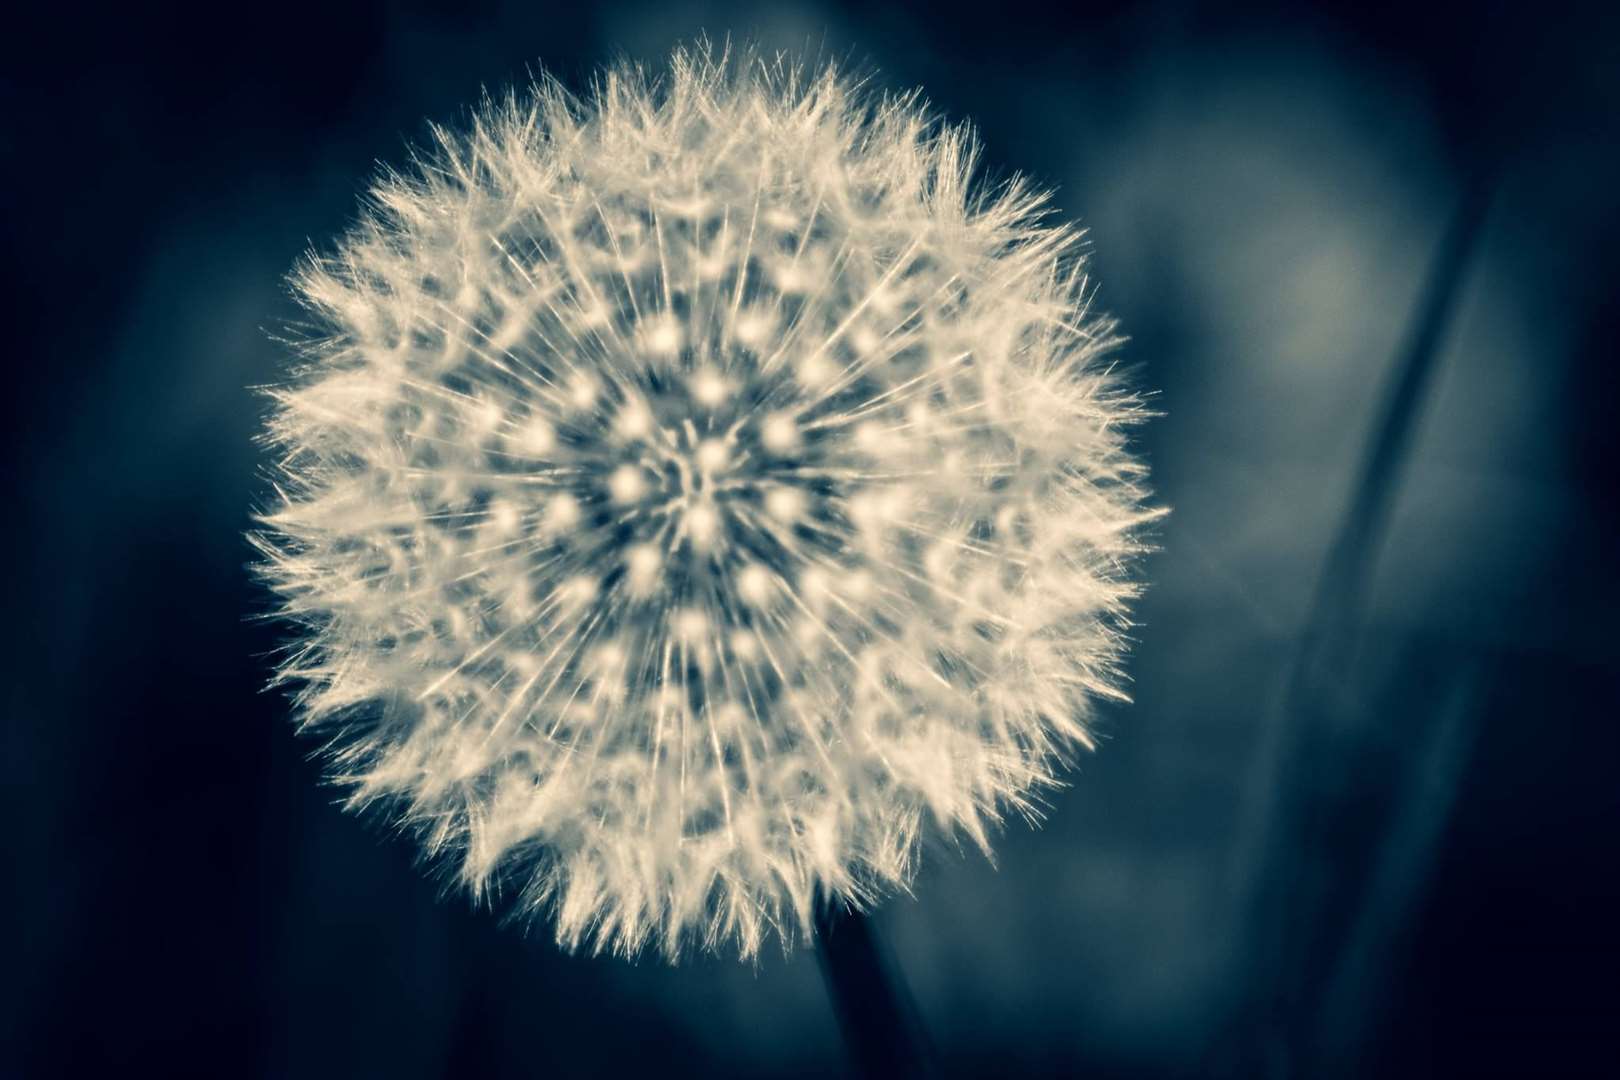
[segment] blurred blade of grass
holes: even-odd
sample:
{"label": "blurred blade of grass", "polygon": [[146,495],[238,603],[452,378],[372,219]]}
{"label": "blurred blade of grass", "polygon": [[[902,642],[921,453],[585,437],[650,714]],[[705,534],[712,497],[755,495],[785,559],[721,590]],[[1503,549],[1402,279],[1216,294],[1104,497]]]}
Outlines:
{"label": "blurred blade of grass", "polygon": [[1381,987],[1391,975],[1389,965],[1400,940],[1407,931],[1406,920],[1428,882],[1432,856],[1451,817],[1461,779],[1475,742],[1475,719],[1487,680],[1485,658],[1471,655],[1455,662],[1451,681],[1437,703],[1434,717],[1415,752],[1401,756],[1405,766],[1399,784],[1400,797],[1369,868],[1364,896],[1342,938],[1343,944],[1324,958],[1319,994],[1320,1008],[1314,1010],[1313,1056],[1332,1063],[1337,1071],[1358,1075],[1366,1064],[1362,1059],[1368,1029],[1377,1019]]}
{"label": "blurred blade of grass", "polygon": [[[1246,808],[1230,872],[1233,926],[1252,980],[1232,1036],[1247,1047],[1236,1053],[1249,1064],[1282,1056],[1284,1072],[1302,1067],[1315,1024],[1307,1023],[1339,956],[1336,934],[1322,922],[1354,918],[1354,901],[1346,905],[1332,855],[1336,849],[1323,839],[1355,798],[1361,756],[1357,751],[1363,710],[1350,677],[1371,578],[1457,301],[1484,226],[1495,183],[1495,170],[1481,169],[1471,178],[1443,237],[1396,361],[1343,517],[1330,546],[1277,706],[1264,732],[1245,796]],[[1349,844],[1375,852],[1380,844],[1377,824],[1368,824]]]}
{"label": "blurred blade of grass", "polygon": [[1314,712],[1328,704],[1342,707],[1349,651],[1363,611],[1368,582],[1382,540],[1427,389],[1435,371],[1443,337],[1489,205],[1490,183],[1482,176],[1470,185],[1444,238],[1416,310],[1413,327],[1394,366],[1381,416],[1373,427],[1360,472],[1343,518],[1330,545],[1285,683],[1276,716],[1267,727],[1247,794],[1249,808],[1229,879],[1242,904],[1251,903],[1260,867],[1271,845],[1270,831],[1277,823],[1282,775],[1298,748],[1289,744],[1299,735],[1301,708]]}
{"label": "blurred blade of grass", "polygon": [[1439,357],[1444,336],[1484,223],[1493,185],[1487,174],[1479,173],[1471,180],[1448,230],[1426,284],[1407,343],[1396,363],[1380,421],[1375,425],[1352,498],[1333,545],[1329,550],[1306,624],[1305,638],[1293,672],[1291,695],[1305,688],[1299,682],[1312,679],[1312,665],[1342,661],[1343,636],[1360,623],[1371,570],[1387,529],[1389,515]]}

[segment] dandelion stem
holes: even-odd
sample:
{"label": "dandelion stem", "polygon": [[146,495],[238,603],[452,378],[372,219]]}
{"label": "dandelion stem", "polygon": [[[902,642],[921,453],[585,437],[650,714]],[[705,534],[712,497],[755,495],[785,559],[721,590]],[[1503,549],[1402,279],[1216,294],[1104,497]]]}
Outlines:
{"label": "dandelion stem", "polygon": [[915,1008],[901,979],[892,975],[884,960],[869,917],[832,904],[818,915],[816,933],[817,959],[856,1074],[867,1077],[928,1077],[937,1076]]}

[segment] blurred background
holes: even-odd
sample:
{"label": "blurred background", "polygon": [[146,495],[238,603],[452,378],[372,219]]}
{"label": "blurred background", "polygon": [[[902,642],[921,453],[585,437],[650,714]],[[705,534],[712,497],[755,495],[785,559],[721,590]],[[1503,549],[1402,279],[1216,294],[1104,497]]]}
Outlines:
{"label": "blurred background", "polygon": [[851,1067],[814,951],[684,963],[573,958],[450,897],[413,865],[415,846],[339,810],[265,680],[278,629],[248,619],[265,608],[241,535],[262,482],[252,439],[285,356],[268,332],[296,317],[282,276],[305,250],[338,234],[375,169],[478,98],[544,68],[580,90],[600,64],[623,56],[654,64],[701,30],[856,64],[885,88],[925,87],[934,108],[979,125],[991,170],[1029,172],[1089,228],[1101,301],[1133,337],[1124,356],[1164,414],[1139,433],[1168,517],[1139,612],[1132,707],[1107,709],[1102,752],[1084,759],[1039,831],[1009,826],[996,862],[936,842],[912,896],[891,899],[870,923],[897,992],[909,998],[941,1074],[1176,1076],[1595,1074],[1616,1062],[1620,695],[1615,344],[1620,340],[1620,19],[1593,6],[1480,5],[1461,15],[1410,6],[1154,2],[1069,5],[659,2],[277,5],[11,14],[0,74],[0,236],[14,329],[4,355],[7,584],[3,757],[8,943],[0,962],[0,1074],[317,1077],[823,1075]]}

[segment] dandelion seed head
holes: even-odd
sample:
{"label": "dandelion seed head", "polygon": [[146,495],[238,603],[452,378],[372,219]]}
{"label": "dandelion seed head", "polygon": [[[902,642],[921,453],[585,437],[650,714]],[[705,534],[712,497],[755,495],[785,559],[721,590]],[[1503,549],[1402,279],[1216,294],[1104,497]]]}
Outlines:
{"label": "dandelion seed head", "polygon": [[464,135],[439,130],[436,149],[376,183],[359,226],[294,279],[321,328],[296,379],[275,391],[276,500],[260,517],[261,571],[301,631],[279,674],[296,686],[302,723],[327,735],[331,773],[357,807],[381,801],[474,893],[551,922],[561,944],[633,952],[652,942],[673,958],[686,942],[753,955],[767,938],[808,934],[816,902],[867,904],[909,880],[924,829],[981,844],[1006,811],[1033,816],[1032,799],[1088,736],[1098,699],[1118,696],[1131,564],[1148,519],[1144,472],[1124,436],[1142,408],[1100,361],[1115,343],[1108,320],[1092,315],[1075,230],[1046,223],[1045,197],[1021,182],[975,187],[970,134],[929,120],[915,96],[876,98],[840,75],[700,49],[677,52],[661,79],[616,69],[582,101],[550,81],[479,110]]}

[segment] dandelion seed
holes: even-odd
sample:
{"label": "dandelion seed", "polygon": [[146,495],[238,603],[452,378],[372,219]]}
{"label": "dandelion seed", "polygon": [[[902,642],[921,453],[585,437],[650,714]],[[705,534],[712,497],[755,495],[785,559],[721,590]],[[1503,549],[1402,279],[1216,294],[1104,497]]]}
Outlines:
{"label": "dandelion seed", "polygon": [[914,97],[870,99],[842,77],[698,50],[678,52],[661,82],[616,70],[583,102],[549,82],[480,111],[466,135],[446,134],[418,170],[379,181],[366,216],[330,257],[310,260],[295,284],[324,327],[298,380],[275,391],[276,503],[260,516],[261,571],[304,634],[283,665],[305,725],[329,736],[331,771],[357,806],[383,801],[470,890],[552,922],[563,945],[631,952],[652,941],[673,958],[686,942],[754,954],[766,938],[808,935],[820,899],[865,905],[909,879],[924,826],[987,845],[988,828],[1008,810],[1031,814],[1031,797],[1088,738],[1096,695],[1117,695],[1131,560],[1141,549],[1146,474],[1123,438],[1141,407],[1096,361],[1113,345],[1109,322],[1091,315],[1074,230],[1044,223],[1045,197],[1019,182],[976,191],[970,135],[926,121]]}

